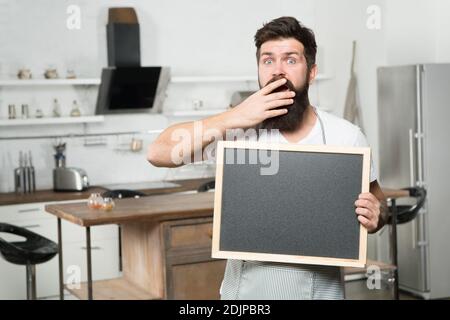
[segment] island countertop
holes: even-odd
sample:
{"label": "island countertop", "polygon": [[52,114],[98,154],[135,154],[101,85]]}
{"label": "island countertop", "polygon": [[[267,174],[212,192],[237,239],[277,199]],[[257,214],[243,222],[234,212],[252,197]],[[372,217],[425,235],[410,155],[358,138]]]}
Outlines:
{"label": "island countertop", "polygon": [[127,223],[141,221],[154,221],[173,220],[182,218],[188,215],[190,217],[203,217],[212,216],[214,205],[214,192],[204,192],[202,193],[157,195],[138,198],[128,198],[115,200],[115,207],[110,211],[88,208],[86,201],[73,203],[52,204],[46,205],[45,210],[50,213],[60,218],[85,227],[98,225]]}

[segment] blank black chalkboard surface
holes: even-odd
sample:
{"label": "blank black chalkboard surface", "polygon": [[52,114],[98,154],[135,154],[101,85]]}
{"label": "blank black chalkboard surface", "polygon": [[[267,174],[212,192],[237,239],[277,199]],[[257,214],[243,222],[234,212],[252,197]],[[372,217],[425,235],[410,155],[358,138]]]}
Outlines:
{"label": "blank black chalkboard surface", "polygon": [[217,155],[213,232],[212,257],[219,258],[305,264],[362,267],[366,264],[367,242],[367,231],[357,220],[354,203],[361,192],[369,192],[370,148],[322,146],[309,146],[293,144],[278,144],[249,141],[220,141],[216,149]]}

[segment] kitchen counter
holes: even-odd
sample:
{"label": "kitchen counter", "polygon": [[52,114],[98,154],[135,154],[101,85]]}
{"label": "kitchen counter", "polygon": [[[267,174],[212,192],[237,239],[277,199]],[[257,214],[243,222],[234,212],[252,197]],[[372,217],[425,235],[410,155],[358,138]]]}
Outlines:
{"label": "kitchen counter", "polygon": [[[83,283],[76,289],[66,285],[67,290],[80,299],[218,299],[220,286],[225,268],[225,261],[211,258],[212,219],[214,204],[214,192],[193,193],[186,194],[180,193],[157,195],[147,197],[118,199],[114,208],[110,211],[90,209],[85,202],[50,204],[45,207],[47,212],[57,217],[59,227],[61,219],[86,228],[87,264],[88,281]],[[107,224],[121,224],[121,235],[123,268],[121,277],[113,279],[93,281],[95,277],[92,273],[91,259],[90,227]],[[62,262],[60,262],[60,280],[62,289],[63,269]],[[197,185],[199,181],[185,182],[191,186]],[[59,258],[64,256],[61,245]],[[58,231],[60,239],[62,229]]]}
{"label": "kitchen counter", "polygon": [[116,199],[114,209],[110,211],[99,210],[90,208],[83,202],[56,204],[51,204],[46,206],[46,211],[60,218],[85,227],[108,224],[122,224],[132,222],[153,222],[180,219],[188,217],[193,218],[199,217],[212,216],[214,205],[214,192],[201,192],[203,193],[154,195],[149,197]]}
{"label": "kitchen counter", "polygon": [[[178,186],[163,187],[165,186],[161,183],[161,187],[145,187],[145,183],[136,184],[136,183],[99,186],[93,186],[82,192],[56,192],[52,190],[40,190],[33,193],[25,194],[16,194],[15,192],[7,193],[0,193],[0,205],[9,205],[42,202],[64,201],[75,200],[80,200],[87,199],[91,193],[97,192],[101,193],[113,186],[119,186],[124,189],[137,190],[149,195],[164,194],[194,190],[195,190],[202,184],[215,178],[212,177],[210,178],[205,178],[168,181],[168,182],[177,184]],[[147,185],[151,186],[150,181]],[[139,189],[135,189],[136,185]]]}

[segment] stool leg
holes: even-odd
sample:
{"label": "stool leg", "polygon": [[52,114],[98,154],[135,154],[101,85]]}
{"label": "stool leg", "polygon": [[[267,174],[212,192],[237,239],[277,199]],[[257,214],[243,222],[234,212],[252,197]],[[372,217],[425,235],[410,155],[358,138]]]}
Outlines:
{"label": "stool leg", "polygon": [[392,225],[391,242],[392,262],[395,266],[396,267],[394,271],[394,298],[395,300],[399,300],[399,283],[398,266],[398,262],[397,233],[397,211],[398,211],[395,198],[391,200],[392,212]]}
{"label": "stool leg", "polygon": [[62,236],[62,227],[61,218],[57,218],[57,224],[58,244],[58,256],[59,276],[59,292],[60,300],[64,300],[64,282],[63,267]]}
{"label": "stool leg", "polygon": [[35,265],[27,264],[26,267],[27,287],[27,299],[30,300],[36,300],[36,271]]}
{"label": "stool leg", "polygon": [[92,259],[91,252],[91,238],[90,227],[86,227],[86,245],[87,251],[86,249],[87,259],[87,282],[88,288],[87,286],[88,292],[88,300],[93,300],[93,296],[92,277],[92,262],[91,257]]}

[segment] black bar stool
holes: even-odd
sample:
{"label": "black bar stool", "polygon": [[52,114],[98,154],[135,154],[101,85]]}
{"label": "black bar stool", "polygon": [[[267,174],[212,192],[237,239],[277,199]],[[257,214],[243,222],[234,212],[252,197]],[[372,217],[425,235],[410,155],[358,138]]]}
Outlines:
{"label": "black bar stool", "polygon": [[25,237],[25,241],[19,241],[9,242],[0,237],[0,253],[6,261],[15,264],[26,266],[27,296],[28,301],[36,299],[36,278],[35,265],[49,261],[58,253],[58,245],[52,241],[33,232],[27,229],[4,223],[0,223],[0,232],[13,234],[18,236]]}
{"label": "black bar stool", "polygon": [[395,300],[399,300],[399,287],[398,264],[397,230],[397,225],[407,223],[415,219],[419,211],[423,206],[425,202],[427,193],[425,189],[421,187],[411,187],[400,189],[408,192],[406,197],[416,198],[416,203],[413,205],[396,205],[396,197],[388,198],[389,217],[387,223],[392,226],[390,237],[392,262],[396,267],[394,274],[394,296]]}
{"label": "black bar stool", "polygon": [[213,180],[204,183],[198,187],[197,192],[206,192],[210,190],[215,189],[215,180]]}

